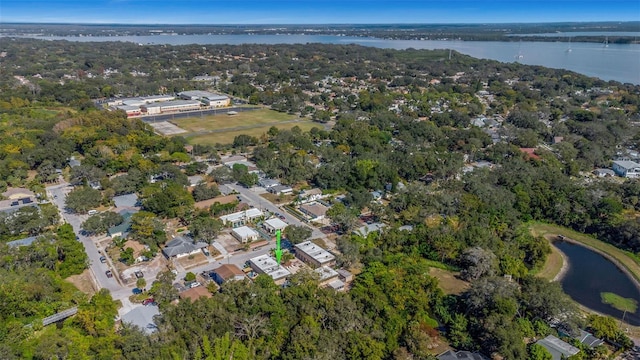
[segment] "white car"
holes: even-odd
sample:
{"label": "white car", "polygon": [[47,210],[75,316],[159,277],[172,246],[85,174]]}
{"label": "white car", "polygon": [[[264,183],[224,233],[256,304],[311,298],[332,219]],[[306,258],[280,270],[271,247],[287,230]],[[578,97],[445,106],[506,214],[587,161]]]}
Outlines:
{"label": "white car", "polygon": [[202,285],[198,282],[194,282],[189,285],[190,288],[194,288]]}

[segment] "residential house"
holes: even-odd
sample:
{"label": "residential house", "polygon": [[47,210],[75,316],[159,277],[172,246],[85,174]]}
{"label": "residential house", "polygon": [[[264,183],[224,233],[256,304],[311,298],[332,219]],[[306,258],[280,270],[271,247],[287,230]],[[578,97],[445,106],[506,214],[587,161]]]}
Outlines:
{"label": "residential house", "polygon": [[160,313],[157,306],[139,306],[122,316],[122,322],[134,325],[141,329],[144,333],[148,335],[153,333],[157,331],[157,327],[154,321],[154,317],[161,314]]}
{"label": "residential house", "polygon": [[295,251],[295,256],[302,261],[310,265],[311,267],[316,268],[323,266],[331,266],[335,265],[335,256],[326,250],[310,241],[306,241],[295,245],[294,247]]}
{"label": "residential house", "polygon": [[235,238],[242,243],[245,243],[257,240],[259,236],[258,232],[247,226],[242,226],[235,228],[233,228],[231,234]]}
{"label": "residential house", "polygon": [[123,218],[123,222],[120,224],[112,227],[107,230],[108,235],[112,238],[119,237],[123,239],[127,237],[130,230],[131,224],[131,217],[133,214],[133,212],[127,212],[122,212],[121,214]]}
{"label": "residential house", "polygon": [[249,208],[249,209],[242,211],[222,216],[220,218],[224,225],[229,226],[233,228],[243,226],[247,223],[257,219],[264,216],[263,212],[256,208]]}
{"label": "residential house", "polygon": [[74,156],[71,156],[68,161],[69,166],[72,168],[76,167],[81,165],[81,161],[77,160]]}
{"label": "residential house", "polygon": [[575,355],[581,351],[579,349],[567,343],[552,335],[547,336],[547,337],[536,342],[536,344],[543,346],[552,356],[552,360],[559,360],[567,358],[571,356]]}
{"label": "residential house", "polygon": [[354,233],[363,237],[367,237],[370,233],[375,232],[381,232],[386,226],[385,224],[381,223],[373,223],[371,224],[367,224],[362,226],[356,230],[355,229]]}
{"label": "residential house", "polygon": [[315,188],[307,190],[302,190],[299,194],[298,198],[300,203],[305,203],[312,202],[318,200],[322,198],[322,190],[318,188]]}
{"label": "residential house", "polygon": [[617,174],[622,177],[631,178],[636,178],[640,177],[640,164],[633,161],[613,161],[613,171]]}
{"label": "residential house", "polygon": [[314,202],[312,203],[304,204],[299,206],[299,210],[304,214],[308,216],[311,221],[319,221],[325,218],[328,208],[320,203]]}
{"label": "residential house", "polygon": [[336,291],[344,291],[345,287],[345,283],[342,281],[338,279],[337,279],[328,283],[326,287],[331,288]]}
{"label": "residential house", "polygon": [[575,337],[578,340],[583,344],[589,347],[589,348],[593,348],[598,346],[604,344],[604,340],[597,338],[590,333],[581,329],[579,331],[579,335]]}
{"label": "residential house", "polygon": [[179,258],[190,255],[195,254],[201,251],[201,249],[207,247],[209,244],[202,242],[198,242],[194,244],[193,240],[186,237],[180,236],[173,239],[166,244],[165,248],[162,249],[163,254],[168,258]]}
{"label": "residential house", "polygon": [[138,206],[139,204],[137,195],[134,193],[130,194],[127,194],[113,197],[113,201],[116,207],[119,208],[134,208]]}
{"label": "residential house", "polygon": [[274,186],[280,185],[280,183],[278,180],[266,178],[262,178],[264,179],[260,179],[258,183],[259,185],[260,186],[266,189],[268,189]]}
{"label": "residential house", "polygon": [[263,224],[264,228],[271,234],[275,234],[279,229],[282,232],[288,225],[287,223],[278,218],[267,219]]}
{"label": "residential house", "polygon": [[278,185],[267,188],[267,191],[273,194],[280,195],[284,195],[291,194],[293,193],[293,189],[289,186],[285,185]]}
{"label": "residential house", "polygon": [[219,267],[213,270],[210,275],[217,284],[221,285],[225,282],[230,281],[240,281],[246,278],[244,273],[238,266],[231,264],[224,264]]}

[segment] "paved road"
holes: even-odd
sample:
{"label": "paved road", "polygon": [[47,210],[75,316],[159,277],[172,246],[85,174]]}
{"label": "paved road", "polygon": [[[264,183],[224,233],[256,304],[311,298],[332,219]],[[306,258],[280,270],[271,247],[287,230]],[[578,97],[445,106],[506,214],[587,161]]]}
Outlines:
{"label": "paved road", "polygon": [[138,118],[145,122],[149,123],[167,121],[178,119],[187,118],[191,118],[199,116],[225,114],[230,111],[243,112],[248,111],[252,111],[257,110],[262,108],[260,107],[229,107],[231,108],[226,108],[206,110],[201,110],[185,112],[174,113],[172,114],[154,115],[139,117]]}
{"label": "paved road", "polygon": [[72,190],[72,186],[67,183],[63,184],[47,187],[47,191],[50,195],[50,199],[59,209],[60,213],[65,221],[71,225],[79,239],[83,244],[90,262],[90,269],[94,278],[97,282],[98,288],[106,288],[113,293],[123,288],[118,282],[116,277],[108,278],[105,273],[109,268],[107,264],[101,263],[99,259],[101,255],[91,238],[80,234],[81,228],[81,224],[87,219],[88,215],[78,215],[68,211],[65,207],[65,203],[66,195]]}
{"label": "paved road", "polygon": [[251,190],[236,184],[225,184],[220,187],[226,187],[239,193],[242,199],[247,203],[262,210],[267,210],[273,213],[277,212],[281,214],[285,217],[285,221],[289,224],[307,227],[312,229],[312,238],[325,238],[326,235],[316,228],[309,226],[276,205],[265,199]]}

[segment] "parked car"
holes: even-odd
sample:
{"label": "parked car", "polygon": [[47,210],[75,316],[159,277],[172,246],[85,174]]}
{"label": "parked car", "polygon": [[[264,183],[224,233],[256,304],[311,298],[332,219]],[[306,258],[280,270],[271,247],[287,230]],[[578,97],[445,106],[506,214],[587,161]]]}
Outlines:
{"label": "parked car", "polygon": [[138,288],[135,288],[132,290],[133,294],[137,295],[142,293],[142,290]]}
{"label": "parked car", "polygon": [[198,282],[194,282],[190,284],[189,285],[190,288],[194,288],[202,285]]}
{"label": "parked car", "polygon": [[105,273],[108,278],[112,278],[113,276],[113,272],[112,274],[111,270],[107,270]]}
{"label": "parked car", "polygon": [[106,263],[106,261],[107,261],[105,256],[100,256],[100,262],[102,263]]}
{"label": "parked car", "polygon": [[142,303],[144,305],[154,304],[155,302],[153,298],[149,298],[145,299]]}
{"label": "parked car", "polygon": [[141,271],[135,271],[135,273],[134,273],[137,279],[138,278],[143,278],[144,276],[143,272]]}

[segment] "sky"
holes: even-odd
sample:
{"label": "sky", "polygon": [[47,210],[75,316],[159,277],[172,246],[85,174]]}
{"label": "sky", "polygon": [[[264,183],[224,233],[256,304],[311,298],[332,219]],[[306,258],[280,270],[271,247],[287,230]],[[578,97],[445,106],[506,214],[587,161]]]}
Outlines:
{"label": "sky", "polygon": [[0,23],[9,22],[143,24],[378,24],[401,23],[433,24],[442,23],[520,23],[545,22],[640,21],[640,0],[414,0],[190,0],[0,0]]}

